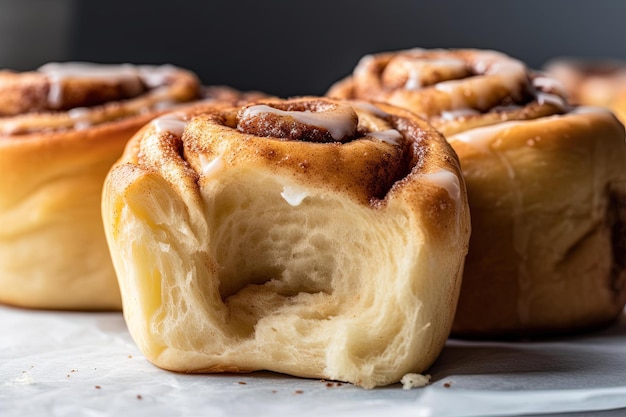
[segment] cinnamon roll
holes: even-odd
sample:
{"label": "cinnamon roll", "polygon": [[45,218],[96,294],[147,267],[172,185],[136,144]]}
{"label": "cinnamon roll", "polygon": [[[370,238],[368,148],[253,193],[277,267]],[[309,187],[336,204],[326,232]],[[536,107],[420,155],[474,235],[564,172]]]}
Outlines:
{"label": "cinnamon roll", "polygon": [[128,139],[141,127],[157,115],[176,105],[198,99],[200,95],[200,85],[195,75],[185,70],[169,66],[102,65],[82,63],[50,63],[36,71],[21,73],[0,70],[0,225],[0,302],[30,308],[96,310],[121,308],[121,299],[103,231],[100,208],[102,185],[107,172],[121,154]]}
{"label": "cinnamon roll", "polygon": [[599,106],[611,109],[620,119],[622,123],[626,123],[626,61],[612,60],[598,60],[567,58],[561,58],[550,61],[544,68],[548,74],[561,82],[573,102],[588,106]]}
{"label": "cinnamon roll", "polygon": [[218,85],[220,86],[205,86],[202,90],[202,102],[215,104],[236,105],[241,105],[255,101],[271,98],[273,97],[261,91],[241,91],[228,86]]}
{"label": "cinnamon roll", "polygon": [[240,372],[270,370],[298,376],[346,381],[368,388],[397,382],[407,373],[424,371],[439,354],[449,333],[457,301],[461,272],[469,238],[469,221],[465,187],[456,155],[440,134],[409,112],[389,106],[307,97],[288,100],[268,100],[241,107],[207,107],[169,114],[153,121],[132,139],[121,160],[112,168],[103,188],[103,215],[106,233],[118,277],[129,331],[146,357],[159,367],[180,372]]}
{"label": "cinnamon roll", "polygon": [[528,70],[523,63],[498,52],[474,50],[414,50],[368,56],[362,59],[351,76],[332,87],[329,96],[379,100],[404,107],[427,119],[444,134],[459,156],[467,186],[472,217],[472,233],[453,334],[467,336],[532,336],[589,329],[608,323],[620,314],[626,301],[626,152],[624,128],[609,111],[593,108],[574,107],[567,103],[562,85],[555,80]]}

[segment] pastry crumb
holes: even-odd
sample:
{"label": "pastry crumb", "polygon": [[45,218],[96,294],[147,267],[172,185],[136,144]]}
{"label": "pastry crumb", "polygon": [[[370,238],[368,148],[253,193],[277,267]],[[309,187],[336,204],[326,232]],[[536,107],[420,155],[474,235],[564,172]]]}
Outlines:
{"label": "pastry crumb", "polygon": [[425,375],[413,373],[408,373],[402,377],[401,381],[400,381],[403,385],[403,390],[409,390],[413,388],[418,388],[426,386],[429,382],[431,378],[430,374]]}
{"label": "pastry crumb", "polygon": [[452,387],[451,386],[451,383],[449,382],[447,382],[443,384],[443,387],[448,388]]}
{"label": "pastry crumb", "polygon": [[101,389],[101,386],[99,385],[95,385],[94,388],[97,389]]}

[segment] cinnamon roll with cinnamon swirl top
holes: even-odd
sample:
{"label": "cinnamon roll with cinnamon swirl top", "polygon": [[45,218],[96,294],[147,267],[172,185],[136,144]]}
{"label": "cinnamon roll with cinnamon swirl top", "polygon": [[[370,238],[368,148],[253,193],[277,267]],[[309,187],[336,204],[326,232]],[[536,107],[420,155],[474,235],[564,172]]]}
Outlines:
{"label": "cinnamon roll with cinnamon swirl top", "polygon": [[101,65],[84,63],[50,63],[33,72],[18,73],[0,70],[0,225],[0,302],[30,308],[96,310],[121,308],[121,301],[102,226],[100,207],[102,185],[109,168],[121,154],[128,139],[142,126],[167,109],[199,98],[200,86],[196,76],[188,71],[171,66]]}
{"label": "cinnamon roll with cinnamon swirl top", "polygon": [[127,324],[132,336],[148,359],[162,368],[185,372],[241,372],[266,369],[298,376],[346,381],[368,388],[398,382],[405,373],[424,371],[438,355],[449,333],[460,286],[459,280],[469,237],[469,221],[465,188],[455,154],[440,134],[409,112],[389,106],[310,97],[287,100],[267,100],[241,107],[210,107],[169,114],[156,120],[136,135],[106,180],[103,197],[103,214],[107,237],[119,279]]}
{"label": "cinnamon roll with cinnamon swirl top", "polygon": [[608,323],[620,314],[626,301],[626,151],[624,128],[610,112],[595,108],[574,107],[567,102],[562,85],[556,80],[529,70],[522,62],[497,52],[476,50],[431,50],[416,49],[368,56],[362,59],[351,76],[332,87],[329,96],[385,101],[408,109],[425,118],[445,135],[459,156],[467,185],[472,219],[472,234],[453,334],[469,336],[531,336],[588,329]]}

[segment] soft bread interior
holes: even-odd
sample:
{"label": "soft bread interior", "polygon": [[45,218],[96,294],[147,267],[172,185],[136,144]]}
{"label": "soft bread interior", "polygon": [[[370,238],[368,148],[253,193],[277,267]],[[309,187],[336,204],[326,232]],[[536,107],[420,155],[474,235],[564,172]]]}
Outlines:
{"label": "soft bread interior", "polygon": [[[201,184],[201,204],[186,205],[165,180],[149,172],[137,172],[114,206],[104,212],[118,212],[112,251],[120,276],[126,316],[131,332],[150,360],[160,366],[181,371],[241,371],[266,369],[304,376],[351,381],[368,388],[398,381],[406,372],[423,371],[433,362],[445,340],[453,313],[461,262],[457,259],[444,260],[447,243],[419,232],[428,228],[401,203],[394,201],[376,211],[336,193],[295,184],[289,178],[240,166],[225,169],[220,175]],[[304,198],[294,206],[293,194]]]}

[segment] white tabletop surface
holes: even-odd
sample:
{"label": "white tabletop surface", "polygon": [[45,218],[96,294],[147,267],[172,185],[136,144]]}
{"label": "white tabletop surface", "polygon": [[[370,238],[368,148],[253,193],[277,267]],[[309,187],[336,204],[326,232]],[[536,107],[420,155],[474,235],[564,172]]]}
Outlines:
{"label": "white tabletop surface", "polygon": [[450,340],[439,359],[429,371],[432,375],[431,384],[424,388],[403,390],[399,384],[367,391],[347,384],[339,385],[318,380],[307,380],[267,372],[238,375],[188,375],[171,373],[157,368],[146,361],[130,338],[120,313],[77,313],[32,311],[0,306],[0,417],[29,416],[294,416],[438,416],[492,416],[564,413],[577,411],[612,410],[599,415],[626,415],[626,314],[610,328],[577,337],[527,342],[485,342]]}

